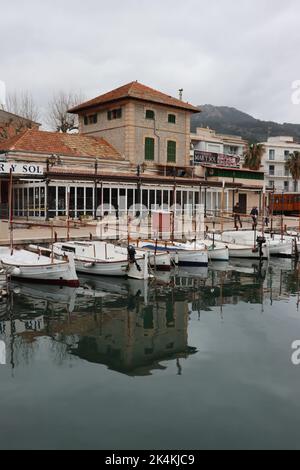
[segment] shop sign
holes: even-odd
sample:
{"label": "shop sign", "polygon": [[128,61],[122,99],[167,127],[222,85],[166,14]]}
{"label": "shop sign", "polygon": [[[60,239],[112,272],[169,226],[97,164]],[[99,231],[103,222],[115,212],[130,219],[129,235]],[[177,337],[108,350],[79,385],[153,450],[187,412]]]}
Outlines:
{"label": "shop sign", "polygon": [[40,165],[39,165],[32,163],[14,163],[0,162],[0,175],[9,175],[12,170],[13,175],[28,176],[43,176],[44,174],[44,168]]}
{"label": "shop sign", "polygon": [[197,164],[206,164],[219,166],[226,167],[238,167],[240,163],[240,157],[238,157],[226,155],[201,151],[195,151],[194,158],[194,163]]}

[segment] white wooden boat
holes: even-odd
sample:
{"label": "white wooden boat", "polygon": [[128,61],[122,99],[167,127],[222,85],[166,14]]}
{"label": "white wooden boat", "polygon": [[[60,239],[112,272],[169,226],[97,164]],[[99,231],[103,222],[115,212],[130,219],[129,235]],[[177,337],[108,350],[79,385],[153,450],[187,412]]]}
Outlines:
{"label": "white wooden boat", "polygon": [[[207,248],[207,252],[209,260],[212,261],[216,261],[220,262],[229,261],[229,251],[228,246],[224,243],[208,239],[206,240],[201,240],[197,241],[197,245],[196,246],[201,248],[203,245]],[[195,242],[191,242],[190,245],[191,247],[195,246]]]}
{"label": "white wooden boat", "polygon": [[265,260],[269,259],[269,250],[267,246],[262,246],[261,250],[263,251],[260,255],[260,250],[258,247],[254,247],[249,245],[245,245],[233,243],[228,243],[229,254],[230,258],[252,259],[255,260]]}
{"label": "white wooden boat", "polygon": [[167,251],[154,251],[144,247],[140,245],[140,242],[133,242],[132,244],[136,249],[138,254],[139,253],[148,252],[150,266],[154,269],[158,271],[170,271],[173,264],[172,261],[170,253]]}
{"label": "white wooden boat", "polygon": [[[279,257],[291,257],[293,248],[293,238],[286,236],[275,235],[272,237],[268,234],[264,234],[269,251],[270,256]],[[262,236],[262,233],[258,232],[254,233],[254,231],[244,231],[233,231],[223,232],[221,237],[224,242],[229,241],[227,242],[242,244],[251,245],[255,243],[254,236]]]}
{"label": "white wooden boat", "polygon": [[202,267],[208,267],[208,257],[207,248],[203,245],[195,247],[188,243],[166,242],[161,242],[157,243],[152,241],[143,241],[138,245],[151,251],[162,252],[169,252],[171,259],[173,263],[179,266]]}
{"label": "white wooden boat", "polygon": [[11,277],[25,281],[40,283],[44,283],[56,285],[62,285],[75,287],[79,287],[79,281],[76,273],[74,257],[71,253],[69,253],[59,259],[44,256],[39,253],[35,253],[25,250],[20,250],[14,249],[12,255],[10,250],[6,248],[6,252],[1,249],[0,258],[2,266]]}
{"label": "white wooden boat", "polygon": [[130,254],[127,248],[119,247],[106,242],[94,241],[89,242],[76,242],[58,243],[54,244],[54,251],[57,253],[73,253],[74,255],[76,270],[81,273],[96,275],[123,277],[127,277],[135,279],[149,279],[150,275],[148,265],[148,253],[135,253],[132,249]]}

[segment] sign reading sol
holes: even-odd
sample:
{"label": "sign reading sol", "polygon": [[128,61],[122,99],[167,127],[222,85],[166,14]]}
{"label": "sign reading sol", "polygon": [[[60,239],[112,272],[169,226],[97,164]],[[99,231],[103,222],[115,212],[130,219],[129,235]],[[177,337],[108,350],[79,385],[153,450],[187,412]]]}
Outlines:
{"label": "sign reading sol", "polygon": [[10,170],[12,173],[16,175],[31,176],[41,176],[44,174],[44,170],[42,166],[34,164],[29,163],[25,164],[13,163],[0,163],[0,175],[3,174],[10,174]]}

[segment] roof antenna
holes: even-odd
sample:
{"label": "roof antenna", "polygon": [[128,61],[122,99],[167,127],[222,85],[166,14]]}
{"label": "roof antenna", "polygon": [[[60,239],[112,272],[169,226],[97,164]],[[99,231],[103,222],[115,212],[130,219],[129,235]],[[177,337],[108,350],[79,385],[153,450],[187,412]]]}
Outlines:
{"label": "roof antenna", "polygon": [[181,88],[180,90],[179,88],[179,98],[182,102],[183,98],[183,91],[185,91]]}

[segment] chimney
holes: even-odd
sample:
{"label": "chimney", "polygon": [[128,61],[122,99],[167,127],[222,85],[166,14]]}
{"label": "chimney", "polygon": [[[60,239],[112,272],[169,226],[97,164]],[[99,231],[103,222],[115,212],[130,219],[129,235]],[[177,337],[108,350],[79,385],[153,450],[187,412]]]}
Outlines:
{"label": "chimney", "polygon": [[183,98],[183,91],[185,91],[181,88],[180,90],[179,88],[179,98],[182,102]]}

